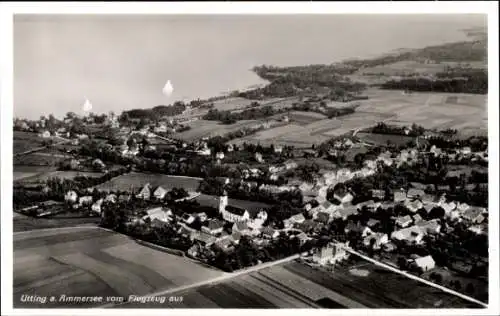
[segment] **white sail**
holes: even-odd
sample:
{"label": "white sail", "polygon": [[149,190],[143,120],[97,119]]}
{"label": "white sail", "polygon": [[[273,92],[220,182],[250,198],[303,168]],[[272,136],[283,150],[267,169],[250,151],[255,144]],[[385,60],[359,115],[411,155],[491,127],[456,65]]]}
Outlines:
{"label": "white sail", "polygon": [[163,88],[163,90],[162,90],[164,95],[168,97],[171,95],[174,89],[170,81],[169,79]]}
{"label": "white sail", "polygon": [[92,106],[91,102],[87,99],[86,99],[84,104],[83,107],[83,111],[86,113],[90,112],[91,110],[92,112]]}

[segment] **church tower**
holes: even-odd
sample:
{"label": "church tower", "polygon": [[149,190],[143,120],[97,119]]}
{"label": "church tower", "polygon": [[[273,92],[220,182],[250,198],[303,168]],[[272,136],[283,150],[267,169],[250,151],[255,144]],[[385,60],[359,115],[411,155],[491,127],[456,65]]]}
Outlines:
{"label": "church tower", "polygon": [[223,213],[224,212],[226,207],[228,204],[228,198],[227,193],[224,189],[223,194],[218,197],[218,209],[219,213]]}

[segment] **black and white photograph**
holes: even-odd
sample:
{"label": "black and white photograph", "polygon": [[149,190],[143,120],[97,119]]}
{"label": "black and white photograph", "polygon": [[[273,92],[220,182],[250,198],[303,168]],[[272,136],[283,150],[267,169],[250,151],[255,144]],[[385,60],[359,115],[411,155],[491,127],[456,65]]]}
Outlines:
{"label": "black and white photograph", "polygon": [[321,6],[290,13],[254,12],[249,4],[221,3],[213,11],[190,13],[165,4],[164,11],[114,13],[112,3],[100,12],[96,8],[67,11],[18,12],[11,7],[10,23],[10,63],[2,64],[2,300],[7,302],[5,314],[51,312],[53,316],[62,311],[116,313],[118,309],[144,313],[177,309],[280,309],[372,312],[399,309],[439,313],[454,310],[456,314],[498,314],[498,15],[498,3],[478,2],[455,12],[418,12],[419,4],[401,13],[375,12],[363,11],[352,3],[351,12],[322,12]]}

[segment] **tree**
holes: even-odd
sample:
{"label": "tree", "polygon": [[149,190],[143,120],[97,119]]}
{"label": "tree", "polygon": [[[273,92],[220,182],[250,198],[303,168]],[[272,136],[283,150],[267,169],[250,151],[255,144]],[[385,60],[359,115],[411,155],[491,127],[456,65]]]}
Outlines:
{"label": "tree", "polygon": [[462,285],[460,281],[458,280],[457,279],[454,283],[454,286],[457,291],[460,291],[462,287]]}
{"label": "tree", "polygon": [[474,287],[472,283],[468,283],[465,290],[467,294],[471,295],[474,294],[474,290],[475,291]]}

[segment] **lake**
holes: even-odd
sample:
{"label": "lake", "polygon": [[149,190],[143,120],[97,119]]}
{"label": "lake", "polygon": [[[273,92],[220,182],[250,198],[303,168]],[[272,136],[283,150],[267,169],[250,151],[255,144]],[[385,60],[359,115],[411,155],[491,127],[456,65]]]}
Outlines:
{"label": "lake", "polygon": [[[75,16],[53,15],[24,16],[16,15],[14,23],[14,115],[29,118],[51,113],[59,117],[70,111],[81,113],[86,97],[92,102],[94,112],[122,111],[127,109],[151,107],[161,104],[169,104],[176,100],[188,100],[213,96],[264,82],[248,69],[256,65],[296,65],[330,63],[350,58],[375,56],[401,48],[415,48],[467,39],[463,28],[485,25],[487,17],[479,15],[345,15],[170,15],[106,16],[79,15]],[[171,80],[175,91],[169,99],[161,91],[167,80]]]}

